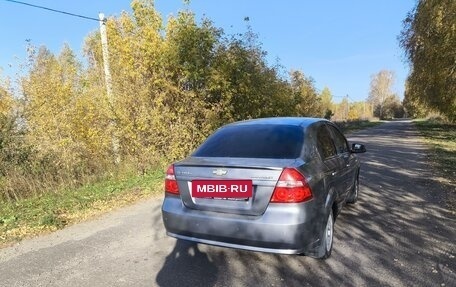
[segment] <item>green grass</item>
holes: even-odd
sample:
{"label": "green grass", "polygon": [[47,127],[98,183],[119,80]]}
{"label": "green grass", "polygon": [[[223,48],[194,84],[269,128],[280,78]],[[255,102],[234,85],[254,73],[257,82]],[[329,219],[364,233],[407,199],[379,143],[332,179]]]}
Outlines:
{"label": "green grass", "polygon": [[442,180],[441,181],[444,186],[450,191],[448,201],[451,211],[456,212],[456,124],[446,123],[436,120],[416,120],[414,123],[421,133],[432,152],[430,156],[432,161]]}
{"label": "green grass", "polygon": [[424,136],[425,140],[434,152],[433,157],[438,164],[440,169],[452,176],[451,178],[455,179],[456,175],[456,124],[443,123],[433,120],[427,120],[425,121],[421,120],[414,122],[421,133]]}
{"label": "green grass", "polygon": [[37,197],[28,198],[12,202],[0,202],[0,246],[4,246],[27,237],[60,229],[68,225],[88,219],[119,207],[124,206],[155,194],[160,194],[162,191],[163,178],[164,174],[162,170],[158,170],[145,175],[108,180],[74,189],[68,189],[57,192],[49,192]]}

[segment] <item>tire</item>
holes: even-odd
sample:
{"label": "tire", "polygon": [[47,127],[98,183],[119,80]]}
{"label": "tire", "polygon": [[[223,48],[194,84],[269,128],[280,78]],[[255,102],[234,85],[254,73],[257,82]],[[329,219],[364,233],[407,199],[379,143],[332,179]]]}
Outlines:
{"label": "tire", "polygon": [[330,257],[332,250],[333,243],[334,223],[333,211],[331,210],[328,216],[324,230],[320,241],[321,243],[318,254],[317,258],[322,259],[326,259]]}
{"label": "tire", "polygon": [[358,199],[359,195],[359,178],[360,177],[356,176],[354,184],[351,192],[347,200],[347,203],[352,204],[356,203]]}

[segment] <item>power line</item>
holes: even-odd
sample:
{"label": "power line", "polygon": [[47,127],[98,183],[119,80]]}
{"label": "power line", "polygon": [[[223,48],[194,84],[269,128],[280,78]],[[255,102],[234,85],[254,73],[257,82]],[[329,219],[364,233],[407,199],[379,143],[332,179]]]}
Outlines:
{"label": "power line", "polygon": [[28,6],[41,9],[50,11],[67,15],[95,21],[99,22],[100,20],[96,18],[86,16],[72,13],[54,9],[41,6],[23,2],[19,1],[11,0],[3,0],[5,1]]}

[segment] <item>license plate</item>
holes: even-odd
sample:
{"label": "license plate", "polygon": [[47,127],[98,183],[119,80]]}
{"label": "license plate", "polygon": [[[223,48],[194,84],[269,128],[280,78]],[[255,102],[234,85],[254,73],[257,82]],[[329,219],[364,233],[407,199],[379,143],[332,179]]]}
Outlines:
{"label": "license plate", "polygon": [[247,198],[252,197],[253,191],[253,187],[252,180],[193,180],[191,183],[191,191],[192,197],[203,198]]}

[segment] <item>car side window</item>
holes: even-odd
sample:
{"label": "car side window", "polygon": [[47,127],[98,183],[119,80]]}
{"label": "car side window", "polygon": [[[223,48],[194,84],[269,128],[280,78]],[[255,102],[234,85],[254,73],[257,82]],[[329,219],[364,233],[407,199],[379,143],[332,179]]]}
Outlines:
{"label": "car side window", "polygon": [[328,129],[324,126],[320,126],[317,131],[317,148],[323,159],[326,159],[335,155],[336,155],[336,152],[334,144],[331,136]]}
{"label": "car side window", "polygon": [[347,142],[345,138],[341,133],[341,132],[334,127],[333,126],[329,126],[333,134],[334,138],[334,143],[336,148],[337,154],[340,154],[344,153],[349,152],[349,150]]}

